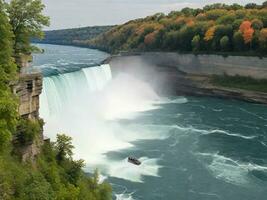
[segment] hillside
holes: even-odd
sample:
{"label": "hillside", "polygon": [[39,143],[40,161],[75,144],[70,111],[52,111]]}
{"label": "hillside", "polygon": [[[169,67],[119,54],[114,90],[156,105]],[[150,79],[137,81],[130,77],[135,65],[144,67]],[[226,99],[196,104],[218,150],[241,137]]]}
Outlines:
{"label": "hillside", "polygon": [[75,45],[75,41],[78,40],[89,40],[96,37],[105,32],[111,29],[114,26],[95,26],[91,27],[87,27],[79,28],[68,29],[58,30],[46,31],[45,34],[45,38],[42,40],[34,40],[34,42],[43,43],[57,44],[70,45]]}
{"label": "hillside", "polygon": [[244,6],[236,4],[231,5],[219,4],[208,5],[201,9],[184,8],[180,11],[175,11],[171,12],[167,15],[160,13],[141,19],[132,20],[122,25],[113,28],[107,32],[89,41],[87,40],[75,41],[81,45],[88,45],[110,52],[129,51],[127,50],[138,51],[153,51],[157,50],[162,51],[203,52],[209,52],[214,53],[227,52],[241,54],[262,54],[266,55],[267,51],[267,1],[261,5],[251,3]]}

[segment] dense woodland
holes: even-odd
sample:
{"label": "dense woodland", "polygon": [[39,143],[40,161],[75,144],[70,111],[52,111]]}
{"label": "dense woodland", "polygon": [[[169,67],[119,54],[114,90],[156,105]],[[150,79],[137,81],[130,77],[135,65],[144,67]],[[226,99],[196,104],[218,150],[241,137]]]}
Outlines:
{"label": "dense woodland", "polygon": [[94,38],[103,33],[108,31],[109,30],[115,26],[93,26],[91,27],[87,27],[71,29],[58,30],[46,31],[45,34],[45,38],[42,40],[38,40],[36,39],[32,41],[34,42],[43,43],[47,43],[65,45],[71,45],[75,44],[75,41],[78,40],[86,40]]}
{"label": "dense woodland", "polygon": [[92,40],[87,40],[75,41],[81,44],[95,47],[112,53],[122,51],[156,51],[154,50],[163,51],[200,52],[218,53],[223,52],[243,54],[267,54],[267,1],[260,5],[252,3],[243,6],[236,4],[231,5],[219,4],[208,5],[201,9],[184,8],[180,11],[175,11],[171,12],[167,15],[160,13],[141,19],[132,20],[122,25],[116,27]]}
{"label": "dense woodland", "polygon": [[7,200],[88,200],[107,200],[111,199],[111,189],[109,184],[105,183],[99,183],[97,171],[92,177],[87,176],[82,170],[84,163],[82,160],[75,160],[72,158],[74,145],[72,145],[71,138],[63,134],[57,136],[57,142],[47,142],[41,147],[39,155],[34,162],[22,162],[19,155],[19,149],[38,141],[42,130],[43,123],[41,119],[36,120],[24,119],[19,116],[18,111],[18,100],[11,90],[11,86],[18,80],[19,70],[15,61],[19,57],[30,54],[37,49],[31,45],[30,39],[35,37],[40,38],[43,36],[42,27],[49,25],[49,18],[42,14],[44,6],[40,0],[11,0],[8,4],[0,0],[0,200]]}

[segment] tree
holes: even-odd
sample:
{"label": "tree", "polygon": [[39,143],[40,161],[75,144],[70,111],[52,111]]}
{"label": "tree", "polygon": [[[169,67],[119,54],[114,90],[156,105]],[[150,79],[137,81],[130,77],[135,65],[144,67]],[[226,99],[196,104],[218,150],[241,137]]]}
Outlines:
{"label": "tree", "polygon": [[253,37],[254,31],[254,29],[252,28],[248,28],[250,29],[246,29],[243,33],[244,40],[245,44],[247,44],[251,43]]}
{"label": "tree", "polygon": [[254,30],[261,30],[263,27],[263,22],[262,21],[258,19],[254,19],[254,21],[253,19],[251,23],[253,24],[251,25]]}
{"label": "tree", "polygon": [[157,31],[153,31],[155,32],[150,33],[145,36],[144,43],[148,46],[154,45],[153,44],[155,41],[155,37],[157,33]]}
{"label": "tree", "polygon": [[209,20],[216,20],[220,17],[227,15],[228,11],[224,9],[216,9],[208,11],[207,10],[206,15]]}
{"label": "tree", "polygon": [[245,8],[248,9],[256,9],[260,7],[255,3],[249,3],[245,5]]}
{"label": "tree", "polygon": [[72,158],[74,146],[72,144],[72,138],[66,135],[62,134],[58,134],[57,136],[57,140],[55,146],[57,151],[57,155],[56,156],[58,161],[60,162],[66,159],[71,158]]}
{"label": "tree", "polygon": [[229,15],[225,15],[221,17],[217,20],[217,23],[220,24],[226,25],[231,24],[235,21],[236,17],[234,14],[227,14]]}
{"label": "tree", "polygon": [[223,36],[225,37],[222,37],[220,41],[220,45],[222,50],[225,51],[229,50],[229,37],[227,36]]}
{"label": "tree", "polygon": [[40,0],[11,0],[7,10],[9,14],[10,22],[14,35],[14,50],[16,55],[23,54],[27,54],[32,53],[33,49],[30,43],[30,38],[42,38],[43,36],[42,28],[49,25],[49,18],[43,15],[42,13],[45,7]]}
{"label": "tree", "polygon": [[204,40],[207,41],[209,41],[213,39],[215,31],[215,26],[212,26],[214,27],[209,28],[205,34]]}
{"label": "tree", "polygon": [[240,26],[239,31],[240,29],[240,31],[243,35],[244,40],[245,44],[251,43],[253,37],[254,31],[255,30],[251,27],[252,25],[253,24],[249,21],[244,21]]}
{"label": "tree", "polygon": [[11,31],[11,27],[8,22],[8,18],[4,10],[5,10],[2,0],[0,0],[0,151],[4,149],[8,143],[11,138],[12,133],[14,133],[16,128],[17,119],[17,103],[13,95],[12,95],[9,83],[16,78],[16,66],[12,57],[12,39],[13,35]]}
{"label": "tree", "polygon": [[240,26],[239,29],[241,32],[242,33],[247,29],[251,28],[252,23],[251,22],[246,20],[247,21],[243,21]]}
{"label": "tree", "polygon": [[267,49],[267,28],[265,28],[261,30],[260,33],[259,39],[260,43],[260,46],[262,50],[266,51]]}
{"label": "tree", "polygon": [[238,32],[235,32],[233,37],[234,47],[235,50],[240,51],[244,50],[244,40],[241,32],[240,31],[236,31]]}
{"label": "tree", "polygon": [[200,48],[200,37],[201,36],[198,35],[194,36],[191,43],[193,51],[198,51]]}

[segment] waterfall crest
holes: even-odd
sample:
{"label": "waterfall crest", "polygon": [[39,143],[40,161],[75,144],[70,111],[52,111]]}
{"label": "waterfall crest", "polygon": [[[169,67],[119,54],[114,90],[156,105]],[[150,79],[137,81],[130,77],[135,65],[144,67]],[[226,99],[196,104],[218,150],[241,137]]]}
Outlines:
{"label": "waterfall crest", "polygon": [[54,76],[45,77],[43,83],[43,90],[40,101],[41,106],[40,113],[41,117],[46,118],[50,117],[64,111],[65,108],[71,106],[76,106],[72,104],[78,101],[87,99],[93,92],[99,91],[110,81],[112,77],[110,68],[111,67],[107,64],[95,67],[84,68],[76,72],[62,74]]}

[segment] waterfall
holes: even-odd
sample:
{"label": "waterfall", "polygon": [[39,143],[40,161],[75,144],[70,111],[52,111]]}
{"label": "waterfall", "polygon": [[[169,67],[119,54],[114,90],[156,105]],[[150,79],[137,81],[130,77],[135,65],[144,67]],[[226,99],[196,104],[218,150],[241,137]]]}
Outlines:
{"label": "waterfall", "polygon": [[88,99],[91,94],[104,88],[105,85],[110,81],[112,77],[110,68],[111,67],[107,64],[95,67],[84,68],[76,72],[62,74],[54,76],[45,77],[43,83],[43,91],[40,100],[40,115],[45,119],[58,114],[62,112],[67,108],[71,106],[78,106],[72,103],[79,103],[80,100]]}
{"label": "waterfall", "polygon": [[54,141],[57,133],[66,134],[72,137],[75,148],[74,153],[75,159],[84,159],[88,167],[84,170],[91,172],[94,168],[99,168],[103,174],[126,179],[138,182],[142,182],[142,175],[157,176],[159,167],[156,163],[156,159],[140,158],[143,162],[142,168],[135,168],[135,166],[129,166],[126,159],[117,161],[109,159],[106,155],[107,152],[115,151],[133,147],[132,142],[141,139],[145,139],[162,138],[160,131],[149,128],[147,132],[138,126],[122,123],[117,119],[132,117],[138,113],[157,108],[153,103],[158,97],[149,85],[127,74],[121,74],[112,79],[110,65],[101,65],[101,66],[85,68],[75,72],[62,74],[55,76],[45,77],[43,81],[43,90],[40,101],[40,116],[45,120],[44,134],[49,137]]}

